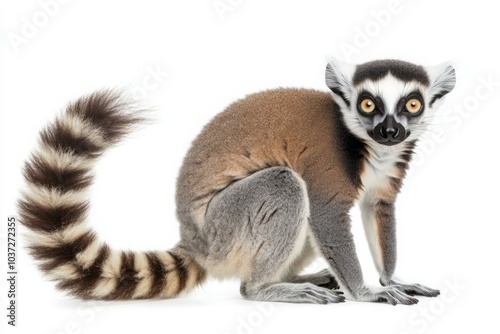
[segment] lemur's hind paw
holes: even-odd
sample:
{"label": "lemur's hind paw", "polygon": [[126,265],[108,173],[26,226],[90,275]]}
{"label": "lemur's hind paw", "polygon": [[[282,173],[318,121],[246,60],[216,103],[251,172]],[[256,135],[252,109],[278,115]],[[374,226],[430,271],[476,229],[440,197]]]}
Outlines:
{"label": "lemur's hind paw", "polygon": [[280,302],[304,303],[323,304],[344,302],[345,298],[342,292],[323,288],[309,282],[305,283],[286,283],[279,283],[259,285],[255,285],[243,283],[240,290],[243,296],[248,299],[253,300]]}
{"label": "lemur's hind paw", "polygon": [[337,303],[344,302],[345,298],[340,291],[336,291],[319,287],[309,283],[301,283],[301,288],[298,292],[298,301],[301,302],[315,303],[320,304]]}

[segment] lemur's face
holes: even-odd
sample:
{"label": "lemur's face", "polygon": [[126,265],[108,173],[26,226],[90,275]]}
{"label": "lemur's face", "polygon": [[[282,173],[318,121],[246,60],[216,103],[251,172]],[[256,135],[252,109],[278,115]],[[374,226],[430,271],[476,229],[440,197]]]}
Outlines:
{"label": "lemur's face", "polygon": [[328,64],[326,71],[326,83],[333,93],[334,98],[341,108],[346,126],[356,135],[367,142],[374,142],[388,146],[396,145],[406,140],[415,140],[425,129],[430,111],[436,108],[443,96],[453,89],[455,82],[455,72],[452,66],[446,65],[427,69],[410,63],[394,60],[378,60],[356,66],[352,66],[333,61]]}

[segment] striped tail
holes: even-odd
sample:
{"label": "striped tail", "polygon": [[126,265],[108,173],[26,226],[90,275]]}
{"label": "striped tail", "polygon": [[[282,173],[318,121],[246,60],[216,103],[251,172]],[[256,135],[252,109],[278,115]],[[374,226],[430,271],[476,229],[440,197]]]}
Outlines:
{"label": "striped tail", "polygon": [[99,240],[87,221],[89,202],[87,191],[93,180],[92,167],[105,150],[120,140],[135,126],[144,120],[135,113],[126,111],[131,107],[114,91],[101,91],[82,98],[69,105],[64,113],[41,132],[39,147],[25,164],[24,173],[27,187],[19,201],[21,223],[30,230],[29,251],[37,261],[41,270],[58,283],[57,288],[84,299],[117,300],[155,298],[170,298],[190,289],[205,280],[205,272],[186,251],[176,247],[169,251],[143,252],[121,251],[114,250]]}

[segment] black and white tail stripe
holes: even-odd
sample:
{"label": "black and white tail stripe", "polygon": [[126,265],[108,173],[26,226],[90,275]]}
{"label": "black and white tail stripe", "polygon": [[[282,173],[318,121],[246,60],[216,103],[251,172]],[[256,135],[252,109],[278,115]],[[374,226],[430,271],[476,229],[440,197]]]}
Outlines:
{"label": "black and white tail stripe", "polygon": [[87,222],[89,199],[87,191],[93,180],[92,167],[104,151],[124,137],[132,128],[144,121],[137,113],[129,112],[130,106],[115,91],[101,91],[82,98],[69,105],[64,113],[44,129],[40,135],[39,147],[26,162],[24,173],[27,185],[19,201],[21,222],[29,229],[29,249],[44,273],[57,282],[57,287],[83,299],[115,300],[149,298],[168,298],[190,289],[204,280],[206,272],[182,249],[175,248],[169,251],[139,252],[113,250],[98,238]]}

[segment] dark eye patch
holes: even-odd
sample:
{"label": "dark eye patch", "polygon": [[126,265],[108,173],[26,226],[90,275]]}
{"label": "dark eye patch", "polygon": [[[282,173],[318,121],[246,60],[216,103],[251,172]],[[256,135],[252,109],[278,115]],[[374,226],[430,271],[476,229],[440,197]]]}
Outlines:
{"label": "dark eye patch", "polygon": [[[376,115],[383,115],[385,112],[385,104],[382,98],[378,96],[373,96],[370,92],[366,91],[362,91],[358,96],[357,103],[357,109],[360,114],[366,117],[372,117]],[[361,110],[360,105],[363,100],[368,98],[374,101],[375,105],[375,110],[369,114],[366,113]]]}
{"label": "dark eye patch", "polygon": [[415,117],[420,116],[423,112],[425,108],[425,104],[424,102],[423,95],[417,90],[416,90],[402,97],[401,97],[397,104],[396,109],[398,114],[410,115],[408,114],[410,114],[406,109],[406,104],[409,100],[413,99],[417,99],[421,102],[422,106],[421,110],[417,113],[416,114],[412,114],[411,113],[411,117]]}

